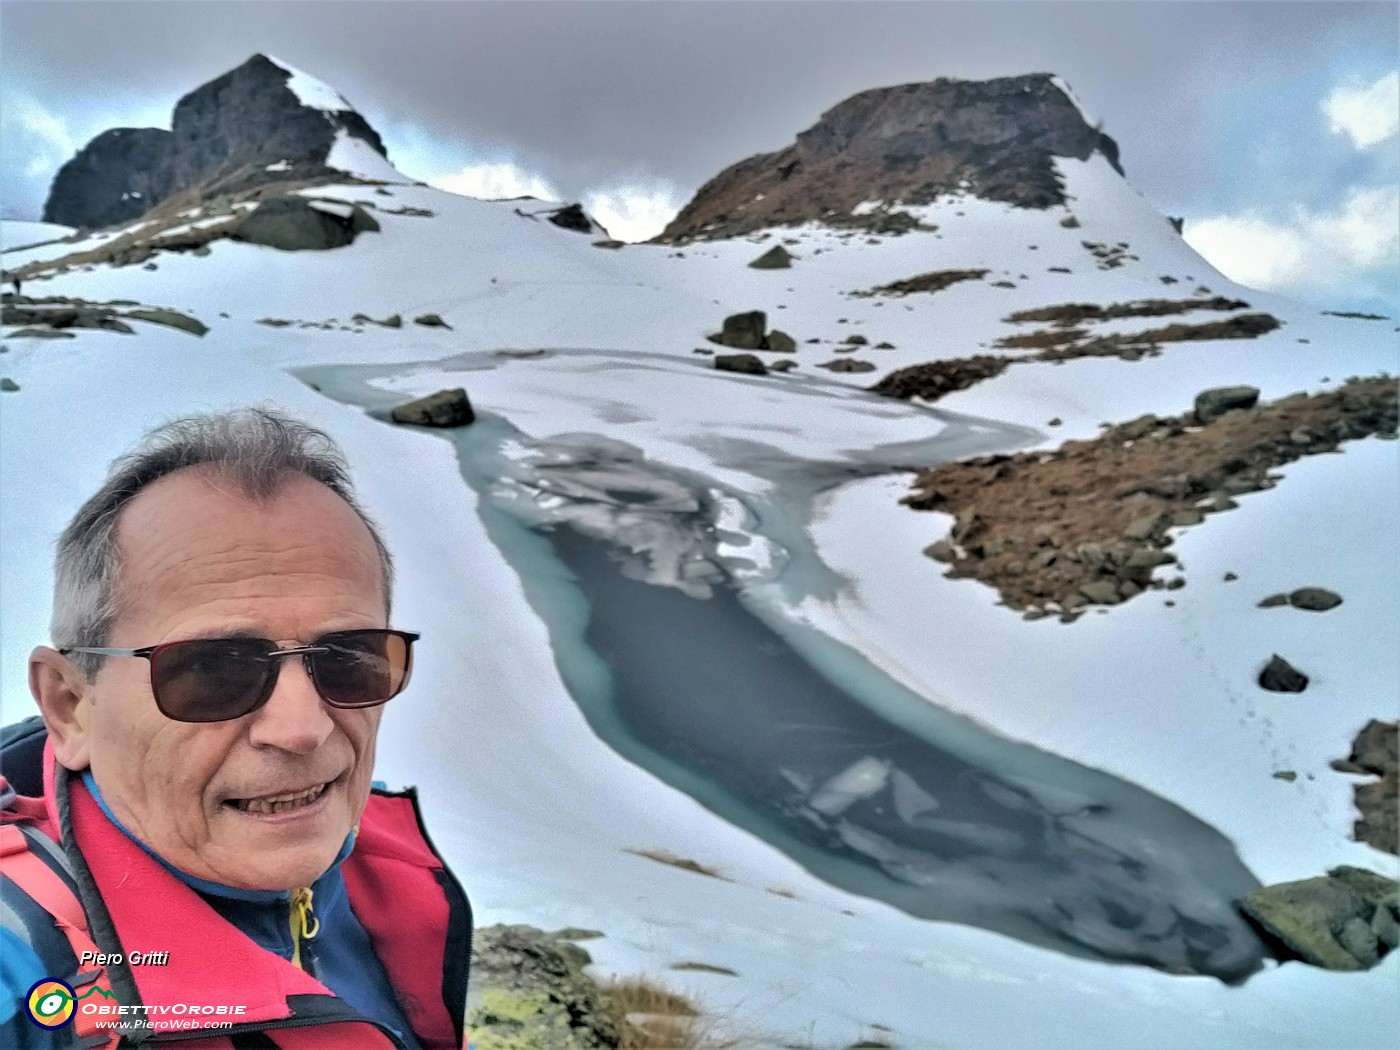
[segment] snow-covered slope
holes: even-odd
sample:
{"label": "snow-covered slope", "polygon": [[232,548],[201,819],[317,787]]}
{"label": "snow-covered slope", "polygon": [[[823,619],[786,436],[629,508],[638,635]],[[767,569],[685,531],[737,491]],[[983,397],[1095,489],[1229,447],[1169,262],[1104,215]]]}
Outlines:
{"label": "snow-covered slope", "polygon": [[[291,253],[217,240],[208,255],[160,254],[156,269],[81,267],[26,282],[25,293],[173,307],[211,326],[204,338],[140,322],[137,336],[81,330],[73,340],[6,339],[0,370],[20,388],[0,395],[0,703],[6,723],[29,713],[25,657],[46,639],[53,539],[117,454],[152,425],[177,414],[248,402],[276,403],[339,439],[402,568],[397,619],[426,634],[413,686],[384,719],[379,775],[422,785],[431,830],[469,888],[479,919],[606,930],[589,948],[601,972],[654,972],[687,960],[731,968],[738,976],[690,973],[675,981],[764,1045],[842,1046],[867,1035],[910,1047],[1326,1047],[1370,1045],[1400,1021],[1393,957],[1372,973],[1336,975],[1288,963],[1231,989],[1214,980],[1071,958],[975,928],[928,922],[823,884],[787,856],[618,756],[594,735],[560,680],[546,629],[480,519],[451,444],[428,432],[390,427],[309,387],[288,369],[341,364],[376,366],[375,388],[406,396],[462,383],[478,405],[535,439],[587,432],[626,442],[742,496],[782,501],[775,475],[734,450],[763,447],[792,460],[857,463],[871,449],[968,433],[1023,447],[1094,435],[1100,421],[1182,412],[1203,387],[1252,382],[1269,398],[1395,367],[1392,323],[1331,318],[1232,284],[1214,272],[1100,159],[1060,162],[1070,206],[1041,213],[954,197],[920,210],[939,231],[884,238],[814,226],[723,242],[603,250],[531,213],[537,202],[479,202],[420,186],[318,188],[314,194],[372,203],[383,229],[337,251]],[[976,581],[948,581],[920,549],[945,531],[946,519],[898,507],[899,478],[855,480],[824,495],[809,531],[817,552],[846,583],[787,612],[832,633],[935,702],[1008,736],[1108,771],[1179,803],[1235,840],[1245,863],[1264,881],[1311,877],[1340,862],[1395,872],[1395,859],[1350,841],[1349,781],[1326,768],[1366,717],[1395,715],[1396,516],[1394,445],[1370,440],[1287,467],[1285,481],[1176,540],[1191,582],[1168,609],[1152,594],[1073,625],[1019,620]],[[972,354],[1015,329],[1002,319],[1015,308],[1188,295],[1200,285],[1279,316],[1285,327],[1256,340],[1169,344],[1159,358],[1024,365],[925,409],[861,391],[894,367]],[[797,372],[760,378],[717,372],[699,349],[728,312],[757,308],[798,340]],[[1316,683],[1303,700],[1262,695],[1250,678],[1257,657],[1280,645],[1306,655]],[[1316,582],[1346,594],[1342,608],[1306,622],[1252,615],[1262,594]],[[921,272],[987,267],[988,277],[902,298],[850,296]],[[859,351],[878,371],[850,376],[817,369],[852,332],[896,348]],[[654,848],[720,868],[729,881],[710,879],[626,852]],[[755,271],[745,264],[780,240],[797,256],[791,270]],[[1102,270],[1083,241],[1128,245],[1122,266]],[[68,245],[5,253],[4,267],[57,258]],[[404,316],[401,330],[351,323],[353,314]],[[4,244],[32,244],[34,231],[4,229]],[[440,313],[451,329],[414,326],[424,312]],[[1103,330],[1138,330],[1141,320],[1108,322]]]}

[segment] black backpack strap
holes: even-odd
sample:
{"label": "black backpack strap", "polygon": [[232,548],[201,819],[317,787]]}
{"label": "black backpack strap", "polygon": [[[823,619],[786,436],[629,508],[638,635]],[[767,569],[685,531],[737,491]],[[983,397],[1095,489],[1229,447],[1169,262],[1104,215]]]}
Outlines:
{"label": "black backpack strap", "polygon": [[36,715],[11,725],[0,727],[0,772],[17,794],[35,797],[44,795],[43,774],[43,752],[47,737],[47,730],[41,717]]}

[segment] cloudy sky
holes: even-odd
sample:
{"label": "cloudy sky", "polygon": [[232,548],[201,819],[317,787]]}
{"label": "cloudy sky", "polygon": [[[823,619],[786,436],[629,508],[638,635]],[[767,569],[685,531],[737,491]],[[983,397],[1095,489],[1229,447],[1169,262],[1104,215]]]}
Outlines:
{"label": "cloudy sky", "polygon": [[747,2],[492,2],[396,0],[170,0],[4,0],[0,5],[0,205],[8,218],[37,218],[55,170],[93,136],[111,126],[168,126],[178,97],[262,51],[328,81],[377,128],[400,171],[473,195],[579,198],[609,227],[635,240],[655,232],[706,180],[740,158],[783,147],[835,103],[864,88],[949,76],[979,78],[1043,70],[1061,74],[1119,144],[1129,180],[1164,213],[1185,216],[1187,239],[1232,277],[1334,308],[1400,310],[1399,16],[1395,3],[1148,0]]}

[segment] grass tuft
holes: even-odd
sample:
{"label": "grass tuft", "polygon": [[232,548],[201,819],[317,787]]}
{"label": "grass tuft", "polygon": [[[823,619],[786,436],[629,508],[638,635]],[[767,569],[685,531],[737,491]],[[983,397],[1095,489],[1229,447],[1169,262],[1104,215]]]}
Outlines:
{"label": "grass tuft", "polygon": [[704,865],[692,859],[678,857],[664,850],[646,850],[628,849],[629,853],[699,874],[727,881],[731,881],[721,874],[720,869]]}

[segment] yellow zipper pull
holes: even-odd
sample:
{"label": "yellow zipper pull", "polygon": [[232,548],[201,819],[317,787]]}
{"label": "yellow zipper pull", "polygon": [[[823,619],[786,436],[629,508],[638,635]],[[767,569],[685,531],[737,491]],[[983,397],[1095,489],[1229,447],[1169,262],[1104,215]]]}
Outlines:
{"label": "yellow zipper pull", "polygon": [[313,940],[319,933],[320,923],[313,913],[313,891],[309,886],[292,891],[290,899],[290,928],[293,944],[292,964],[303,969],[300,954],[301,940]]}

